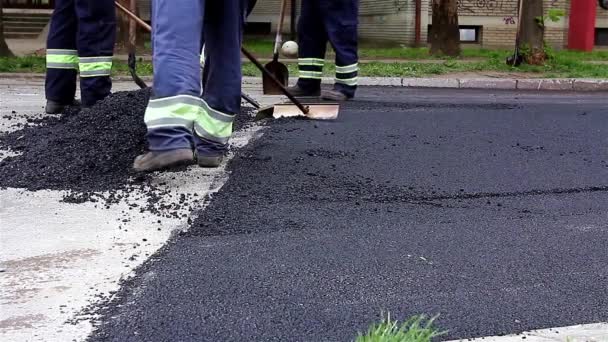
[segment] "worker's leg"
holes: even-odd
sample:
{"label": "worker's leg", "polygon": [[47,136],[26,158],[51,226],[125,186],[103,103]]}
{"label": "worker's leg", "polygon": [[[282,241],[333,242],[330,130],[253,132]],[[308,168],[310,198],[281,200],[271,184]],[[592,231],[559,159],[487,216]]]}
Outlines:
{"label": "worker's leg", "polygon": [[77,22],[74,4],[74,0],[57,0],[55,4],[55,8],[52,15],[49,33],[47,41],[47,68],[45,86],[46,99],[63,106],[71,104],[74,99],[76,88],[76,80],[78,64],[78,56],[76,46]]}
{"label": "worker's leg", "polygon": [[206,5],[204,37],[206,58],[205,67],[205,77],[203,100],[206,110],[202,112],[195,122],[194,128],[196,135],[196,146],[198,157],[219,157],[225,153],[228,141],[232,133],[232,125],[234,118],[240,111],[241,77],[241,70],[240,51],[245,10],[245,2],[241,0],[224,0],[222,1],[209,1]]}
{"label": "worker's leg", "polygon": [[357,27],[358,25],[358,16],[359,0],[322,0],[323,12],[327,14],[324,20],[330,42],[336,53],[336,75],[334,89],[351,98],[355,95],[358,77]]}
{"label": "worker's leg", "polygon": [[[205,48],[204,36],[203,34],[201,41],[201,56],[200,60],[201,68],[203,69],[202,74],[202,88],[204,89],[209,79],[209,72],[205,67],[208,63],[208,59],[205,57],[207,56]],[[246,19],[250,12],[254,7],[257,0],[243,0],[246,4],[243,9],[245,12],[243,22],[245,24]]]}
{"label": "worker's leg", "polygon": [[83,106],[92,106],[98,101],[103,99],[110,94],[112,85],[110,77],[112,65],[112,60],[116,31],[116,14],[113,0],[75,0],[78,20],[78,40],[77,40],[79,60],[81,95]]}
{"label": "worker's leg", "polygon": [[328,39],[323,19],[324,15],[320,6],[322,1],[332,1],[330,0],[308,0],[302,2],[301,9],[301,13],[298,25],[299,55],[298,63],[299,67],[299,78],[296,86],[306,93],[318,93],[320,89],[321,80],[326,50],[326,45]]}
{"label": "worker's leg", "polygon": [[205,0],[192,1],[154,0],[152,6],[154,83],[152,96],[146,110],[144,120],[148,128],[147,137],[150,152],[140,156],[134,161],[134,169],[138,171],[150,171],[164,168],[183,163],[190,163],[193,159],[193,137],[194,123],[205,111],[203,102],[200,97],[200,56]]}

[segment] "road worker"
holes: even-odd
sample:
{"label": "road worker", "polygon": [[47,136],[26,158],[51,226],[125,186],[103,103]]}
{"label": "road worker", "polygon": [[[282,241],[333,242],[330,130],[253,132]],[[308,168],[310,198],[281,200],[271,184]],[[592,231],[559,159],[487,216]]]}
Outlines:
{"label": "road worker", "polygon": [[80,74],[81,99],[83,107],[90,107],[110,94],[112,85],[110,77],[116,32],[116,13],[113,0],[56,0],[47,41],[46,59],[47,65],[45,92],[47,101],[45,109],[48,114],[59,114],[66,106],[75,104],[76,80],[78,72]]}
{"label": "road worker", "polygon": [[[150,151],[135,158],[133,168],[137,171],[153,171],[195,162],[201,167],[216,167],[220,165],[227,148],[235,116],[240,112],[241,76],[240,50],[246,6],[246,0],[186,0],[177,2],[173,0],[154,0],[152,6],[154,83],[152,96],[147,107],[144,120],[148,128],[147,137]],[[205,79],[204,91],[201,97],[201,79],[200,66],[201,44],[204,40],[205,48]]]}
{"label": "road worker", "polygon": [[[321,95],[324,100],[343,101],[353,98],[357,87],[358,65],[357,42],[357,33],[359,0],[307,0],[301,2],[301,14],[298,25],[299,56],[298,60],[299,68],[299,78],[297,84],[289,89],[296,96],[317,96]],[[321,80],[328,40],[336,54],[335,62],[336,66],[335,83],[332,90],[321,91]]]}

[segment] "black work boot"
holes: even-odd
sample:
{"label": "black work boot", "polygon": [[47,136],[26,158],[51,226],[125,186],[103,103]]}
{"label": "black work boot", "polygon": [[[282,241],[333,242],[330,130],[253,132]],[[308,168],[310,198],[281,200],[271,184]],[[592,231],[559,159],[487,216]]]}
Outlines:
{"label": "black work boot", "polygon": [[223,156],[222,155],[214,156],[206,156],[198,155],[197,153],[197,163],[200,167],[209,168],[215,168],[220,166],[223,160]]}
{"label": "black work boot", "polygon": [[321,97],[324,100],[340,102],[346,101],[350,99],[350,97],[345,94],[344,93],[334,89],[332,90],[323,90]]}
{"label": "black work boot", "polygon": [[303,89],[296,84],[296,85],[293,86],[286,89],[291,93],[289,94],[291,94],[296,97],[318,97],[320,94],[320,89],[314,90],[316,91],[308,91]]}
{"label": "black work boot", "polygon": [[47,100],[47,102],[45,108],[45,112],[48,114],[60,114],[69,106],[79,107],[81,106],[81,102],[77,100],[73,100],[72,103],[68,104],[62,104],[58,102],[50,100]]}
{"label": "black work boot", "polygon": [[191,165],[194,161],[194,157],[191,149],[175,149],[177,150],[161,151],[151,151],[136,158],[133,165],[133,169],[138,172],[148,172],[160,170],[183,165]]}

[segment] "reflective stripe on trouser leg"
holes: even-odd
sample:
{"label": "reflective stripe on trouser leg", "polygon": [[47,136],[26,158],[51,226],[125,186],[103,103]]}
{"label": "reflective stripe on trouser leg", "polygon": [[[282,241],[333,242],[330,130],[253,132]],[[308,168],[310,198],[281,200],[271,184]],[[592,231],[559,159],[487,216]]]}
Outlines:
{"label": "reflective stripe on trouser leg", "polygon": [[224,154],[227,148],[228,140],[232,132],[232,122],[236,114],[240,113],[241,101],[241,51],[242,33],[244,22],[245,0],[223,0],[221,1],[206,1],[204,21],[204,39],[205,62],[203,80],[203,97],[207,116],[203,114],[195,124],[195,135],[196,149],[199,156],[215,156]]}
{"label": "reflective stripe on trouser leg", "polygon": [[322,76],[322,72],[324,64],[324,60],[317,58],[299,58],[298,60],[299,78],[306,79],[314,79],[321,80]]}
{"label": "reflective stripe on trouser leg", "polygon": [[112,56],[103,56],[99,57],[79,57],[79,68],[81,77],[91,77],[110,76],[112,67]]}
{"label": "reflective stripe on trouser leg", "polygon": [[346,66],[336,66],[336,72],[335,83],[353,87],[357,86],[358,80],[358,63],[357,63]]}
{"label": "reflective stripe on trouser leg", "polygon": [[200,96],[200,67],[201,37],[205,4],[201,1],[153,0],[152,5],[152,28],[154,76],[153,93],[154,97],[149,102],[144,119],[148,129],[147,138],[150,151],[163,151],[187,148],[191,150],[194,144],[193,138],[194,122],[202,111]]}
{"label": "reflective stripe on trouser leg", "polygon": [[[235,116],[219,112],[210,108],[203,99],[189,95],[179,95],[170,97],[151,99],[146,110],[144,120],[148,129],[148,137],[150,145],[150,150],[170,150],[180,148],[191,148],[193,142],[192,134],[196,132],[197,136],[218,144],[226,144],[232,133],[232,124]],[[169,135],[162,132],[177,132],[178,137],[166,137]]]}
{"label": "reflective stripe on trouser leg", "polygon": [[80,84],[82,103],[86,106],[91,106],[108,96],[111,92],[112,84],[110,77],[113,51],[115,46],[116,30],[116,9],[113,1],[103,0],[73,0],[75,4],[75,9],[78,22],[77,42],[79,59]]}
{"label": "reflective stripe on trouser leg", "polygon": [[77,50],[61,49],[47,49],[46,54],[46,64],[47,68],[58,69],[71,69],[76,70],[78,67],[78,55]]}
{"label": "reflective stripe on trouser leg", "polygon": [[327,31],[329,41],[333,48],[336,54],[336,82],[333,88],[343,93],[349,97],[353,97],[355,93],[357,84],[358,58],[357,46],[358,42],[357,36],[359,0],[340,0],[341,6],[334,6],[332,1],[325,1],[321,2],[321,13],[323,13],[323,23]]}

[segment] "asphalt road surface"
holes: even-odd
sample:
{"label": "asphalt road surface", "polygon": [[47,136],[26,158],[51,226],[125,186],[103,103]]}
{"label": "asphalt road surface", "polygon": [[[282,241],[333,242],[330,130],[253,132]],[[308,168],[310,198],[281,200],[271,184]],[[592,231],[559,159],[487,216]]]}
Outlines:
{"label": "asphalt road surface", "polygon": [[350,341],[385,312],[400,320],[415,314],[440,315],[436,325],[450,332],[442,339],[464,338],[520,332],[533,329],[608,321],[608,105],[605,94],[521,94],[506,92],[362,88],[358,100],[345,105],[337,122],[286,120],[272,122],[259,140],[245,148],[231,163],[232,174],[222,189],[192,223],[189,231],[177,237],[138,270],[103,312],[99,329],[91,339],[95,341]]}

